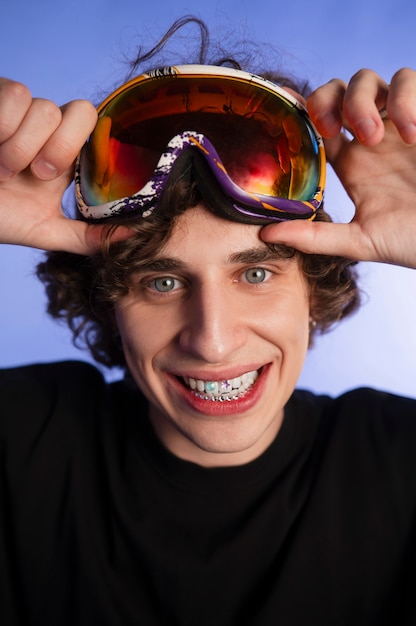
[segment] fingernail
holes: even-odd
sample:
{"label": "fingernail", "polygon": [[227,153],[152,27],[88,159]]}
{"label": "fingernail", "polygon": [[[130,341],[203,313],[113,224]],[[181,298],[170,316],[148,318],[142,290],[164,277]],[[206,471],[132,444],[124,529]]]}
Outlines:
{"label": "fingernail", "polygon": [[339,123],[337,119],[332,113],[326,113],[316,117],[316,123],[319,128],[323,134],[326,133],[330,134],[338,131]]}
{"label": "fingernail", "polygon": [[416,141],[416,124],[412,123],[410,123],[406,125],[401,129],[401,133],[404,139],[409,143],[415,143]]}
{"label": "fingernail", "polygon": [[52,179],[56,177],[58,173],[57,169],[50,163],[42,159],[32,163],[32,170],[38,178],[44,180],[48,180]]}
{"label": "fingernail", "polygon": [[354,128],[357,136],[360,141],[364,141],[368,139],[373,135],[377,128],[376,123],[370,118],[368,118],[356,123]]}
{"label": "fingernail", "polygon": [[11,178],[14,174],[14,172],[8,168],[0,164],[0,179],[5,180],[7,180]]}

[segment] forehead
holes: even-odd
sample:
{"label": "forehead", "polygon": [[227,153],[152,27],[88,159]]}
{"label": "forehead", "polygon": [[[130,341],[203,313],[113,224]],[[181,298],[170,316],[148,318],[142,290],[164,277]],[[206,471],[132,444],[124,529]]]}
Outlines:
{"label": "forehead", "polygon": [[212,253],[232,254],[241,249],[254,246],[263,248],[267,247],[259,238],[260,226],[244,224],[230,221],[216,215],[200,203],[195,207],[188,209],[178,217],[169,238],[161,250],[160,255],[173,254],[177,257],[185,257],[198,251],[209,249]]}
{"label": "forehead", "polygon": [[178,218],[170,237],[166,243],[154,257],[154,261],[158,264],[162,261],[164,268],[178,269],[188,267],[195,269],[200,268],[205,268],[216,265],[253,264],[271,262],[283,263],[291,267],[298,273],[300,272],[298,257],[294,252],[284,246],[273,246],[262,241],[259,234],[262,227],[229,221],[217,216],[202,205],[188,210]]}

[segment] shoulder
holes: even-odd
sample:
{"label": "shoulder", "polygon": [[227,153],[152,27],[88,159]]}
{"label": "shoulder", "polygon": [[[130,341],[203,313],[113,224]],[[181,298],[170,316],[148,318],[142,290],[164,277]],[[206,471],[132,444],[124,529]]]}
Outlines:
{"label": "shoulder", "polygon": [[291,401],[291,411],[294,412],[301,431],[313,431],[316,445],[320,443],[325,449],[349,451],[357,455],[361,452],[366,456],[385,454],[399,459],[402,454],[404,459],[416,465],[416,400],[386,392],[368,388],[359,388],[344,393],[337,397],[318,395],[302,390],[296,391]]}
{"label": "shoulder", "polygon": [[92,463],[102,454],[103,441],[110,449],[123,435],[124,422],[123,412],[127,402],[128,391],[124,391],[123,383],[107,383],[99,370],[87,363],[71,361],[45,364],[37,364],[16,368],[0,370],[0,456],[12,482],[19,476],[40,476],[43,467],[54,468],[51,479],[66,467]]}
{"label": "shoulder", "polygon": [[404,463],[411,463],[415,468],[416,464],[416,400],[386,392],[365,388],[361,388],[347,393],[334,400],[328,418],[337,421],[340,436],[356,448],[359,442],[364,442],[368,454],[372,453],[376,456],[385,457],[385,462]]}
{"label": "shoulder", "polygon": [[73,435],[75,429],[91,427],[98,416],[102,415],[107,403],[108,386],[99,371],[91,365],[81,362],[70,361],[45,364],[35,364],[22,367],[0,370],[0,440],[10,448],[30,447],[35,442],[53,440],[57,443]]}
{"label": "shoulder", "polygon": [[[315,447],[323,457],[335,459],[337,464],[349,466],[353,463],[357,467],[378,467],[381,475],[388,471],[393,475],[396,471],[403,477],[408,476],[413,484],[413,475],[416,468],[416,400],[369,388],[358,388],[334,398],[326,396],[316,396],[307,392],[300,392],[302,406],[308,404],[313,407],[312,415],[316,415],[316,431]],[[301,421],[308,421],[307,410]]]}
{"label": "shoulder", "polygon": [[106,385],[100,372],[91,365],[82,362],[68,361],[44,364],[34,364],[21,367],[0,370],[0,414],[2,418],[10,414],[16,417],[23,413],[40,414],[50,413],[60,403],[69,403],[69,407],[74,403],[78,403],[86,399],[93,390]]}
{"label": "shoulder", "polygon": [[102,378],[100,372],[92,365],[88,363],[80,361],[58,361],[60,362],[42,363],[36,363],[18,367],[4,368],[0,369],[0,383],[1,387],[12,385],[27,383],[45,384],[49,386],[65,380],[70,382],[75,379],[78,380],[87,377]]}
{"label": "shoulder", "polygon": [[339,416],[340,421],[344,421],[359,428],[377,428],[384,429],[392,435],[396,432],[402,432],[416,430],[416,399],[397,395],[391,393],[369,388],[359,388],[343,394],[336,398],[332,399],[328,406],[328,412],[335,418]]}
{"label": "shoulder", "polygon": [[378,423],[395,428],[402,428],[407,425],[411,428],[416,426],[416,399],[402,396],[370,388],[358,388],[344,393],[337,397],[332,397],[328,395],[317,395],[311,392],[297,389],[291,401],[297,412],[306,410],[310,413],[316,414],[320,419],[325,416],[329,417],[333,423],[344,423],[350,426],[355,423],[359,426]]}

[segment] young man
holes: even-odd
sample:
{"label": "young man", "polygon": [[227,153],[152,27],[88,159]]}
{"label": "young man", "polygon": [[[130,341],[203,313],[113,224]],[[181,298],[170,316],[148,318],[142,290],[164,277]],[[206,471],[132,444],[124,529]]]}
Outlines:
{"label": "young man", "polygon": [[[372,71],[360,71],[347,85],[336,79],[309,96],[307,109],[324,138],[329,159],[356,207],[354,221],[345,225],[323,222],[320,137],[297,106],[286,105],[284,94],[260,81],[254,90],[271,90],[282,114],[275,129],[267,116],[265,139],[278,136],[276,154],[260,145],[250,166],[245,165],[252,146],[249,141],[238,150],[238,162],[251,177],[260,159],[262,176],[272,161],[293,180],[306,162],[302,185],[314,180],[312,193],[275,192],[273,185],[258,203],[259,190],[241,180],[236,157],[230,156],[224,182],[202,128],[175,129],[168,114],[162,117],[175,141],[140,186],[135,175],[149,159],[149,145],[133,140],[121,167],[125,136],[108,130],[127,118],[129,132],[148,98],[133,98],[136,82],[107,99],[98,116],[89,102],[72,102],[60,109],[50,102],[31,98],[27,88],[6,79],[1,81],[0,118],[1,241],[55,251],[38,271],[48,285],[52,313],[66,316],[77,334],[84,332],[94,354],[102,361],[128,365],[127,380],[107,386],[93,367],[71,363],[20,368],[2,373],[1,610],[5,624],[174,624],[189,625],[414,624],[416,617],[412,591],[415,580],[415,484],[416,402],[362,389],[333,400],[294,390],[314,328],[324,329],[357,306],[357,291],[349,259],[379,261],[416,267],[414,240],[416,190],[413,174],[416,162],[416,74],[408,69],[399,71],[388,85]],[[95,127],[91,140],[82,153],[76,175],[79,207],[88,219],[68,220],[61,213],[61,197],[72,177],[72,163]],[[234,79],[226,72],[201,67],[188,83],[208,100],[204,73],[215,83],[215,98]],[[161,108],[179,88],[166,70],[150,76]],[[241,123],[240,140],[250,118],[235,111],[240,91],[232,86],[233,113]],[[316,156],[305,151],[305,133],[312,138]],[[249,89],[256,78],[235,74]],[[130,96],[117,108],[117,97],[126,90]],[[170,87],[161,98],[158,79]],[[345,126],[356,137],[352,142],[341,131]],[[199,145],[185,148],[191,133]],[[219,143],[226,126],[214,135]],[[270,225],[278,212],[283,221]],[[146,127],[154,119],[143,113]],[[226,115],[227,129],[236,121]]]}

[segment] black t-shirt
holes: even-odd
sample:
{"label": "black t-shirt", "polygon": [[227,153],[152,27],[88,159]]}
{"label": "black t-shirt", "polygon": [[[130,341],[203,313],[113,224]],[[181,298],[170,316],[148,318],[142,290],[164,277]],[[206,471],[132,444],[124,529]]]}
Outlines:
{"label": "black t-shirt", "polygon": [[0,375],[0,624],[4,626],[162,626],[368,626],[416,624],[416,402],[363,388],[334,399],[297,390],[287,405],[283,425],[275,441],[260,458],[240,467],[206,469],[174,457],[159,443],[147,421],[147,404],[135,386],[125,382],[106,384],[99,373],[89,365],[70,362],[5,370]]}

